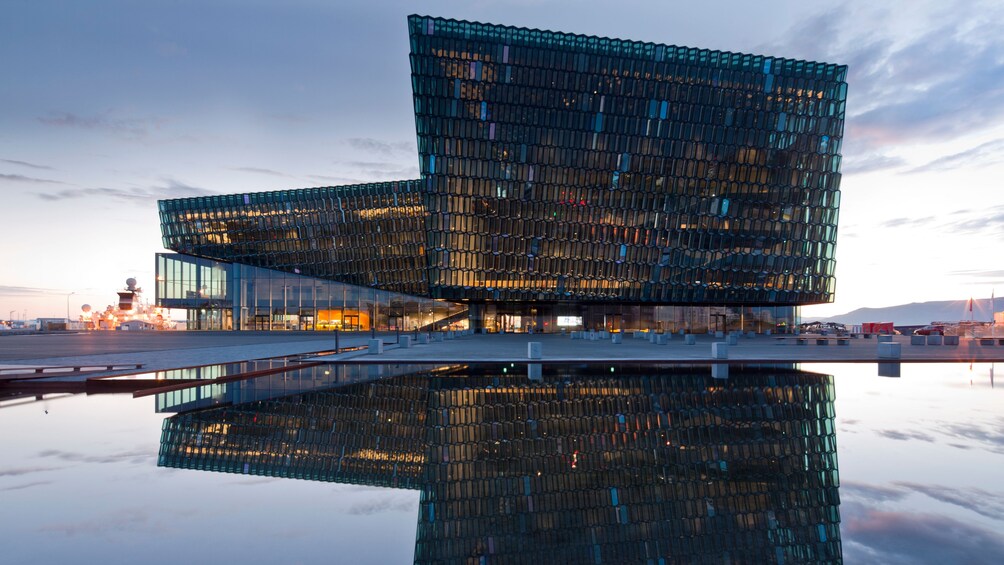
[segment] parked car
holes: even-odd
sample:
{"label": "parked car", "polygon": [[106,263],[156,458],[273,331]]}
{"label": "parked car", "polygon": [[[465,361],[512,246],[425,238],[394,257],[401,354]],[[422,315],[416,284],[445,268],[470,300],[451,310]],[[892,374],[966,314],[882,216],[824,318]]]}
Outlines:
{"label": "parked car", "polygon": [[914,331],[914,335],[944,335],[944,326],[936,325],[929,325],[918,329]]}

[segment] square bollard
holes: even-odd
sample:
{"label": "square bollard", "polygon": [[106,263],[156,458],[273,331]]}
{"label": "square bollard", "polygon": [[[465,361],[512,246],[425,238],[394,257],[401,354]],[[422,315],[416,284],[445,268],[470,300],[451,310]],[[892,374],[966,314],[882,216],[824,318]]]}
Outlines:
{"label": "square bollard", "polygon": [[724,342],[716,342],[712,344],[712,358],[717,359],[728,359],[728,344]]}
{"label": "square bollard", "polygon": [[411,336],[402,336],[400,337],[399,346],[402,348],[410,348],[411,346]]}
{"label": "square bollard", "polygon": [[943,341],[943,336],[936,334],[928,335],[926,341],[928,345],[942,345]]}
{"label": "square bollard", "polygon": [[927,345],[927,336],[921,335],[911,335],[911,340],[910,342],[911,346],[916,345]]}
{"label": "square bollard", "polygon": [[429,334],[426,333],[422,333],[418,335],[417,343],[421,345],[427,345],[429,342]]}
{"label": "square bollard", "polygon": [[696,335],[692,334],[686,334],[684,337],[684,343],[687,345],[696,345]]}
{"label": "square bollard", "polygon": [[878,345],[878,357],[884,359],[897,359],[901,357],[901,343],[881,342]]}
{"label": "square bollard", "polygon": [[542,359],[542,342],[529,342],[527,345],[527,354],[529,359]]}
{"label": "square bollard", "polygon": [[443,342],[445,338],[443,332],[436,332],[433,336],[435,342]]}
{"label": "square bollard", "polygon": [[383,354],[383,343],[381,339],[369,339],[368,342],[368,354],[372,355],[379,354]]}
{"label": "square bollard", "polygon": [[945,335],[943,341],[944,345],[959,346],[959,336],[955,335]]}
{"label": "square bollard", "polygon": [[622,334],[620,333],[615,333],[611,335],[611,343],[614,344],[621,344],[622,342]]}
{"label": "square bollard", "polygon": [[727,341],[728,345],[738,345],[738,335],[734,334],[730,335],[729,334]]}
{"label": "square bollard", "polygon": [[656,339],[654,343],[657,345],[666,345],[667,343],[667,338],[666,334],[656,334]]}
{"label": "square bollard", "polygon": [[877,339],[879,343],[888,343],[893,342],[893,336],[891,335],[879,335],[878,334]]}

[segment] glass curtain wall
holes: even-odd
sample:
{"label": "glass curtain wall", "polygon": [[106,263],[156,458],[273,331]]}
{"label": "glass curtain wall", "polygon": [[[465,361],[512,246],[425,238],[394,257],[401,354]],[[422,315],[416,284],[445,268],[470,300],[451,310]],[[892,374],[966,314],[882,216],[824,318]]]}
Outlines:
{"label": "glass curtain wall", "polygon": [[186,310],[190,329],[219,330],[382,331],[425,331],[468,328],[467,305],[362,287],[234,263],[228,263],[179,254],[157,254],[157,304],[163,307]]}

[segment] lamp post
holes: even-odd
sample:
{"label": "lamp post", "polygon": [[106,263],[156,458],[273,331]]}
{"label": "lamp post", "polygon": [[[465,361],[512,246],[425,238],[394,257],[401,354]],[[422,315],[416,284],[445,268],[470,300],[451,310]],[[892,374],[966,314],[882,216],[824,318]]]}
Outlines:
{"label": "lamp post", "polygon": [[69,312],[69,302],[70,296],[74,295],[75,293],[76,292],[72,292],[67,295],[67,306],[66,315],[67,323],[71,322],[70,321]]}
{"label": "lamp post", "polygon": [[14,312],[17,310],[12,310],[9,312],[9,316],[8,321],[12,323],[13,322],[13,318]]}

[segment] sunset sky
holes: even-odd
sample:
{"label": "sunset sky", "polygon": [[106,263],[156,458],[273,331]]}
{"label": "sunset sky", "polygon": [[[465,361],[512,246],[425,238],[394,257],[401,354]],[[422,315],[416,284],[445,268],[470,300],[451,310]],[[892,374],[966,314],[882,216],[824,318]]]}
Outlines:
{"label": "sunset sky", "polygon": [[1004,294],[1004,196],[1004,3],[968,1],[838,2],[770,1],[640,2],[515,0],[445,1],[316,0],[90,1],[5,0],[0,21],[0,191],[0,319],[75,316],[84,302],[102,309],[131,276],[153,297],[154,253],[162,250],[156,204],[157,199],[413,178],[418,176],[406,19],[412,13],[585,34],[846,64],[849,70],[835,303],[803,308],[803,316],[826,316],[856,309],[932,300],[955,300]]}

